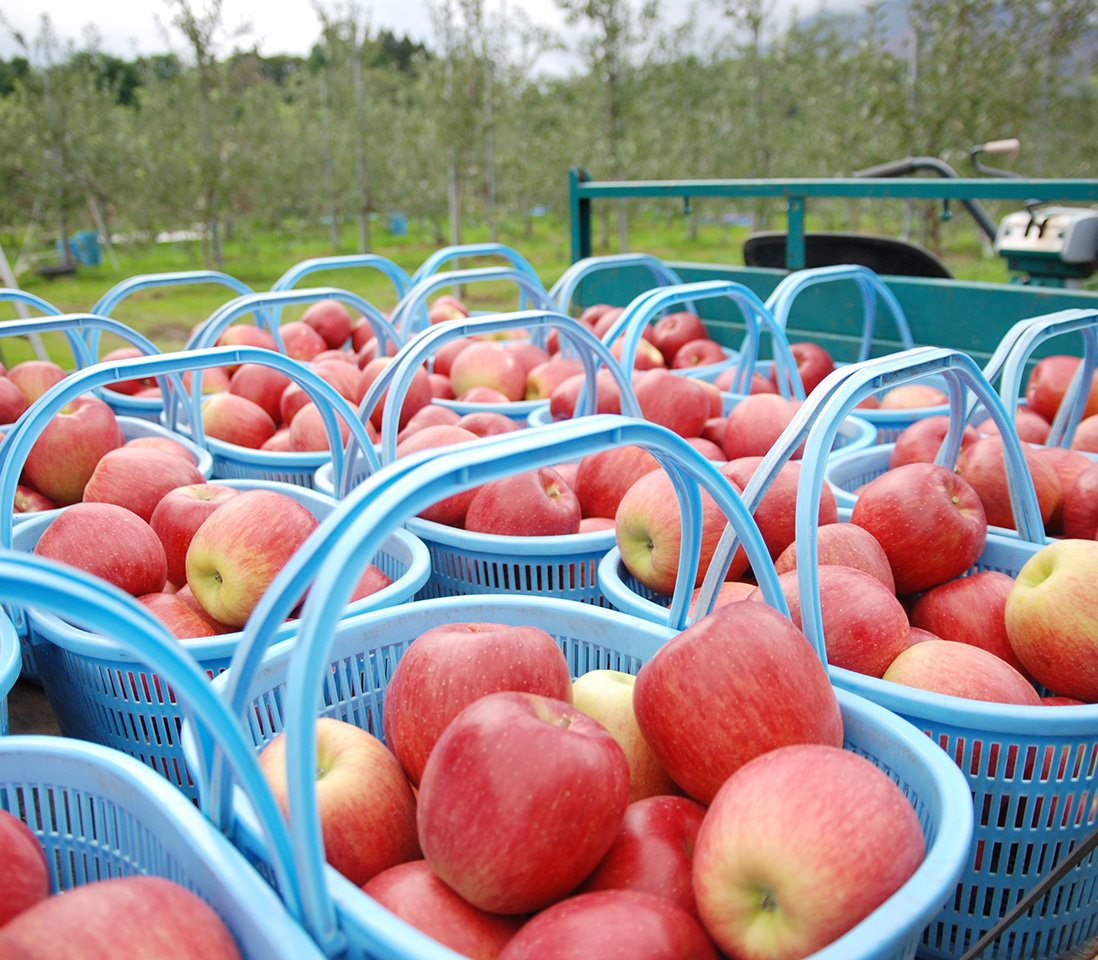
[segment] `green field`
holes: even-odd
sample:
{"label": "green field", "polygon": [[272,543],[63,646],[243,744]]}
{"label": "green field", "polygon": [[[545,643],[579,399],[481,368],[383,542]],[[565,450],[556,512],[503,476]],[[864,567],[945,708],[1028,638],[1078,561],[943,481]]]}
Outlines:
{"label": "green field", "polygon": [[[116,244],[117,271],[104,259],[99,266],[80,266],[75,274],[47,278],[28,270],[19,277],[20,286],[65,312],[88,312],[115,284],[135,276],[207,269],[198,241]],[[354,225],[346,225],[339,250],[333,252],[326,228],[239,233],[226,241],[223,271],[257,291],[268,289],[288,268],[306,259],[355,252]],[[159,287],[137,292],[120,303],[111,316],[145,335],[165,351],[182,348],[191,329],[236,294],[217,282]],[[691,238],[681,220],[639,216],[630,221],[630,249],[666,260],[742,264],[741,248],[749,228],[701,222]],[[570,264],[568,224],[539,217],[530,233],[501,226],[496,239],[522,254],[537,271],[548,288]],[[372,268],[317,271],[297,286],[336,286],[359,294],[385,312],[391,310],[397,297],[387,277]],[[397,238],[379,224],[373,230],[373,252],[395,262],[411,274],[439,245],[433,232],[413,224],[408,236]],[[1003,282],[1009,278],[1002,260],[982,253],[973,233],[956,232],[948,254],[951,267],[959,278]],[[514,286],[481,284],[463,291],[468,302],[474,309],[515,309],[519,304]],[[19,337],[0,341],[0,357],[8,365],[34,356],[31,344]],[[51,357],[68,368],[74,364],[64,336],[52,333],[43,338]],[[466,230],[465,243],[488,241],[487,230]],[[0,321],[18,317],[12,304],[0,304]],[[304,307],[286,308],[282,321],[294,319]],[[105,336],[101,349],[105,351],[121,344]],[[616,242],[597,253],[618,253]],[[474,265],[471,260],[445,267]]]}

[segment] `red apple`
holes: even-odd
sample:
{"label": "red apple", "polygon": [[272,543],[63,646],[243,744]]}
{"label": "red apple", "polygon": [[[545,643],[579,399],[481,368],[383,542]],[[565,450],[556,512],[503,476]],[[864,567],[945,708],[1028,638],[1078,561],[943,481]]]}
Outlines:
{"label": "red apple", "polygon": [[[335,869],[358,887],[389,867],[420,858],[420,852],[416,834],[416,798],[396,758],[378,738],[351,723],[327,717],[316,718],[318,771],[315,787],[326,860]],[[259,756],[260,767],[285,814],[288,799],[285,734],[280,734],[266,744]]]}
{"label": "red apple", "polygon": [[455,400],[464,404],[501,404],[513,402],[510,397],[495,388],[483,385],[478,385],[469,388],[456,396]]}
{"label": "red apple", "polygon": [[[226,366],[224,367],[210,367],[202,371],[201,394],[205,396],[229,390],[231,379],[231,373],[236,370],[236,366]],[[183,385],[187,390],[191,391],[192,371],[185,371],[181,377]],[[143,390],[138,396],[145,395]],[[159,397],[159,389],[155,393]]]}
{"label": "red apple", "polygon": [[236,368],[230,379],[229,391],[252,401],[264,409],[275,423],[282,421],[281,406],[281,399],[285,390],[293,382],[286,374],[272,367],[257,363],[245,363]]}
{"label": "red apple", "polygon": [[637,725],[633,704],[634,675],[606,668],[586,671],[573,682],[571,700],[576,707],[602,724],[615,738],[625,753],[630,769],[630,801],[678,792],[676,786],[653,754]]}
{"label": "red apple", "polygon": [[425,861],[421,859],[398,864],[377,874],[362,887],[364,892],[405,922],[462,956],[496,960],[503,948],[526,920],[520,917],[507,917],[489,913],[471,905],[440,880]]}
{"label": "red apple", "polygon": [[916,599],[910,611],[911,624],[929,631],[942,639],[974,644],[995,654],[1023,674],[1027,672],[1011,647],[1006,629],[1005,612],[1007,600],[1014,585],[1014,578],[998,571],[988,570],[955,579],[931,588]]}
{"label": "red apple", "polygon": [[975,700],[1020,705],[1038,705],[1041,699],[1027,679],[997,655],[973,644],[942,639],[924,641],[914,644],[896,658],[882,677],[887,681],[942,694]]}
{"label": "red apple", "polygon": [[567,702],[528,693],[505,691],[483,696],[458,713],[439,737],[425,767],[419,790],[419,839],[425,858],[442,880],[473,905],[493,913],[524,914],[540,910],[572,891],[590,874],[609,849],[621,826],[629,795],[629,767],[620,746],[602,726]]}
{"label": "red apple", "polygon": [[[155,377],[146,377],[113,382],[104,384],[104,388],[120,394],[134,396],[141,390],[158,386]],[[126,359],[132,359],[145,356],[144,352],[136,347],[124,346],[106,352],[101,358],[101,362],[108,363]]]}
{"label": "red apple", "polygon": [[641,730],[662,765],[686,794],[704,804],[710,803],[725,780],[748,760],[774,748],[795,743],[842,744],[842,715],[827,673],[806,636],[785,617],[763,603],[729,603],[701,619],[666,643],[639,669],[633,702]]}
{"label": "red apple", "polygon": [[59,512],[39,538],[33,552],[38,555],[69,564],[110,582],[134,597],[163,590],[166,580],[166,560],[163,547],[158,537],[145,520],[126,508],[111,503],[76,503]]}
{"label": "red apple", "polygon": [[585,317],[595,335],[600,339],[604,339],[605,335],[617,321],[624,312],[624,307],[604,305],[596,305],[595,307],[586,309],[579,319],[583,322]]}
{"label": "red apple", "polygon": [[26,400],[24,395],[17,385],[5,376],[0,376],[0,424],[14,423],[25,410],[27,406]]}
{"label": "red apple", "polygon": [[[907,613],[895,595],[876,578],[858,569],[839,565],[825,565],[818,568],[819,599],[828,664],[870,676],[880,678],[895,658],[910,645],[910,630]],[[778,577],[794,624],[802,628],[802,614],[797,571],[789,571]],[[763,596],[758,592],[751,598],[761,601]]]}
{"label": "red apple", "polygon": [[469,431],[480,437],[492,436],[497,434],[511,432],[520,429],[520,424],[516,420],[497,411],[485,410],[463,414],[457,419],[456,426]]}
{"label": "red apple", "polygon": [[178,586],[186,583],[186,553],[194,533],[210,514],[228,500],[238,495],[239,489],[215,482],[198,482],[193,484],[181,485],[165,493],[157,503],[149,519],[149,524],[156,533],[165,549],[168,581]]}
{"label": "red apple", "polygon": [[947,468],[931,463],[911,463],[888,471],[865,485],[852,510],[850,521],[868,530],[882,545],[891,565],[898,594],[918,593],[965,573],[983,552],[987,533],[987,519],[979,496],[966,480]]}
{"label": "red apple", "polygon": [[124,445],[104,454],[87,482],[83,494],[83,501],[113,503],[131,510],[148,522],[161,498],[170,491],[181,486],[205,483],[205,478],[195,465],[170,452],[150,447],[132,447]]}
{"label": "red apple", "polygon": [[[859,569],[877,578],[891,593],[895,594],[895,582],[887,556],[882,546],[869,531],[855,524],[834,522],[819,526],[816,532],[817,552],[817,561],[820,566],[836,564]],[[794,540],[775,560],[775,568],[778,575],[797,569],[797,545]]]}
{"label": "red apple", "polygon": [[[398,415],[398,430],[404,427],[415,413],[432,402],[433,398],[429,377],[426,368],[420,367],[414,372],[402,402]],[[354,402],[359,405],[373,382],[385,367],[393,361],[390,357],[381,357],[370,362],[362,370],[354,396]],[[386,399],[388,395],[388,388],[382,394],[371,413],[370,420],[377,430],[381,430]]]}
{"label": "red apple", "polygon": [[[1026,405],[1049,421],[1053,421],[1069,386],[1081,362],[1081,358],[1067,355],[1052,355],[1041,359],[1034,365],[1026,382],[1025,391]],[[1083,416],[1089,417],[1098,413],[1098,389],[1093,380]]]}
{"label": "red apple", "polygon": [[83,396],[75,399],[52,417],[43,427],[27,456],[23,469],[24,481],[57,505],[66,505],[80,501],[86,484],[102,456],[122,444],[123,438],[114,413],[105,402],[91,396]]}
{"label": "red apple", "polygon": [[11,367],[6,374],[7,378],[19,388],[24,397],[26,406],[29,406],[43,394],[66,377],[66,371],[54,361],[34,359],[20,362]]}
{"label": "red apple", "polygon": [[452,386],[448,377],[433,372],[428,375],[433,399],[453,400],[456,399]]}
{"label": "red apple", "polygon": [[54,509],[58,506],[36,490],[22,484],[17,484],[14,502],[14,513],[18,514],[38,512]]}
{"label": "red apple", "polygon": [[432,402],[423,407],[410,417],[407,423],[397,434],[397,440],[398,444],[425,426],[442,425],[454,426],[463,416],[451,407],[441,405]]}
{"label": "red apple", "polygon": [[440,374],[449,379],[453,361],[460,352],[476,341],[470,337],[459,337],[444,342],[437,348],[431,361],[431,368],[434,373]]}
{"label": "red apple", "polygon": [[1063,534],[1063,517],[1068,492],[1079,474],[1093,466],[1095,461],[1081,452],[1054,446],[1042,446],[1033,448],[1034,455],[1049,462],[1060,480],[1061,496],[1053,513],[1046,525],[1046,531],[1049,535],[1056,536]]}
{"label": "red apple", "polygon": [[338,349],[343,347],[351,336],[352,320],[350,312],[342,302],[334,299],[326,298],[308,305],[299,320],[317,331],[330,349]]}
{"label": "red apple", "polygon": [[506,342],[505,347],[512,352],[520,362],[528,378],[533,370],[550,359],[550,354],[545,348],[528,339],[520,339]]}
{"label": "red apple", "polygon": [[[988,435],[980,438],[963,451],[958,458],[956,470],[976,491],[983,505],[988,525],[1014,529],[1015,523],[1007,483],[1002,438],[997,435]],[[1060,481],[1051,463],[1038,454],[1030,444],[1022,443],[1022,450],[1027,468],[1036,491],[1042,521],[1046,526],[1056,512],[1062,496]]]}
{"label": "red apple", "polygon": [[328,347],[324,337],[311,326],[301,321],[293,321],[282,324],[279,330],[287,356],[300,362],[307,363],[314,359],[317,355]]}
{"label": "red apple", "polygon": [[[794,461],[787,461],[780,468],[754,511],[753,516],[772,558],[776,558],[794,541],[797,492],[801,474],[801,465]],[[720,466],[720,471],[740,492],[745,488],[763,460],[762,456],[744,456]],[[830,487],[825,483],[821,489],[816,519],[819,529],[838,520],[837,502]],[[739,563],[746,566],[748,560],[740,547],[737,553]]]}
{"label": "red apple", "polygon": [[728,358],[722,345],[716,341],[705,338],[688,341],[676,352],[668,365],[673,369],[689,369],[697,367],[712,365],[725,362]]}
{"label": "red apple", "polygon": [[[662,355],[652,343],[645,339],[641,339],[637,345],[631,368],[634,372],[641,372],[653,369],[667,368]],[[622,334],[609,347],[611,355],[620,363],[624,363],[622,355],[626,338]]]}
{"label": "red apple", "polygon": [[918,409],[941,406],[948,404],[948,395],[943,391],[928,384],[918,383],[906,383],[888,390],[879,397],[879,409],[885,410]]}
{"label": "red apple", "polygon": [[[864,919],[905,884],[925,858],[926,848],[919,817],[904,793],[889,776],[861,755],[829,746],[811,744],[783,747],[750,761],[733,774],[717,793],[701,825],[694,854],[694,885],[703,926],[726,954],[739,957],[806,957],[823,949]],[[803,786],[811,783],[812,803],[803,803]]]}
{"label": "red apple", "polygon": [[23,911],[50,896],[50,879],[48,863],[45,852],[35,833],[19,818],[6,810],[0,810],[0,861],[5,865],[0,874],[0,928]]}
{"label": "red apple", "polygon": [[[1039,414],[1024,407],[1019,406],[1016,411],[1014,421],[1015,431],[1021,440],[1031,443],[1044,444],[1048,439],[1051,428],[1051,423]],[[982,434],[999,434],[999,428],[993,418],[989,417],[977,424],[977,431]]]}
{"label": "red apple", "polygon": [[[320,410],[314,402],[309,402],[300,408],[289,426],[289,450],[294,452],[325,451],[330,449],[328,434]],[[338,414],[336,414],[340,429],[341,445],[346,446],[350,433],[350,429],[345,420]]]}
{"label": "red apple", "polygon": [[695,437],[700,435],[710,414],[710,401],[706,391],[695,381],[662,368],[655,368],[645,372],[635,381],[634,390],[643,418],[662,425],[683,437]]}
{"label": "red apple", "polygon": [[578,533],[581,516],[580,504],[575,494],[551,467],[543,467],[484,483],[478,488],[470,502],[465,517],[465,529],[472,532],[504,536],[558,536]]}
{"label": "red apple", "polygon": [[125,441],[123,447],[140,447],[153,448],[168,452],[181,458],[191,464],[197,466],[197,460],[193,453],[184,444],[165,435],[155,434],[151,435],[137,436]]}
{"label": "red apple", "polygon": [[227,392],[220,392],[211,395],[202,402],[201,411],[203,426],[207,437],[250,449],[257,449],[276,432],[276,423],[262,407],[245,397]]}
{"label": "red apple", "polygon": [[[811,341],[798,341],[790,344],[790,350],[795,361],[806,397],[834,368],[834,361],[830,353],[823,347]],[[777,391],[777,366],[771,366],[770,381]]]}
{"label": "red apple", "polygon": [[1065,538],[1074,539],[1098,539],[1098,464],[1092,463],[1072,480],[1065,490],[1062,500],[1062,533]]}
{"label": "red apple", "polygon": [[[615,516],[616,541],[623,565],[635,579],[654,592],[669,596],[674,592],[681,548],[682,522],[678,499],[669,475],[661,468],[644,474],[632,484],[622,497]],[[699,586],[727,523],[727,518],[707,491],[701,490],[702,505],[700,562],[696,582],[690,585],[691,590]],[[727,579],[737,579],[746,567],[746,554],[741,561],[733,560]]]}
{"label": "red apple", "polygon": [[[911,462],[934,462],[948,429],[950,419],[948,415],[935,415],[917,419],[899,433],[889,457],[889,467],[894,468]],[[962,430],[961,450],[965,449],[980,437],[974,426],[966,425]]]}
{"label": "red apple", "polygon": [[562,357],[558,355],[530,369],[527,376],[524,400],[549,400],[554,389],[561,383],[571,377],[583,373],[583,364],[579,359]]}
{"label": "red apple", "polygon": [[431,325],[469,316],[469,308],[459,299],[447,293],[436,298],[428,309],[428,318]]}
{"label": "red apple", "polygon": [[1017,575],[1005,608],[1006,628],[1012,649],[1031,675],[1052,693],[1092,702],[1098,701],[1098,629],[1093,615],[1095,572],[1098,568],[1098,541],[1075,539],[1057,541],[1043,547],[1027,560]]}
{"label": "red apple", "polygon": [[665,314],[657,319],[651,326],[651,342],[659,351],[667,366],[671,366],[676,355],[681,348],[692,341],[709,339],[709,333],[704,323],[699,316],[688,311],[679,311]]}
{"label": "red apple", "polygon": [[[757,589],[757,585],[753,582],[746,580],[730,580],[721,584],[713,603],[713,611],[729,603],[747,600]],[[689,611],[692,616],[696,616],[697,600],[702,588],[696,588],[692,595]]]}
{"label": "red apple", "polygon": [[152,612],[177,638],[184,639],[213,636],[219,633],[210,620],[204,617],[189,603],[174,593],[160,592],[147,594],[137,597],[138,602]]}
{"label": "red apple", "polygon": [[[732,460],[748,456],[764,456],[775,443],[794,416],[796,408],[793,402],[776,394],[761,393],[748,395],[735,404],[729,412],[723,438],[723,447],[727,459]],[[798,450],[793,456],[801,455]]]}
{"label": "red apple", "polygon": [[307,508],[289,495],[268,489],[246,490],[225,502],[206,519],[193,535],[186,557],[187,582],[199,603],[219,621],[237,627],[242,626],[269,585],[291,556],[317,526],[318,520]]}
{"label": "red apple", "polygon": [[631,960],[717,960],[717,952],[697,920],[677,905],[665,899],[634,890],[598,890],[568,897],[547,908],[528,921],[504,948],[499,960],[587,960],[594,957],[627,957]]}
{"label": "red apple", "polygon": [[675,903],[691,915],[697,917],[697,908],[692,885],[692,857],[697,834],[705,814],[705,807],[688,797],[668,795],[654,795],[631,802],[627,809],[620,832],[604,859],[579,888],[580,892],[610,889],[634,890],[658,896]]}
{"label": "red apple", "polygon": [[[397,445],[395,452],[396,459],[423,450],[476,440],[476,434],[458,427],[441,424],[436,426],[428,426],[416,432]],[[466,512],[476,489],[459,492],[444,498],[419,513],[421,518],[446,525],[460,527],[464,525]]]}
{"label": "red apple", "polygon": [[156,875],[130,875],[105,878],[67,889],[36,904],[0,929],[0,955],[18,960],[51,960],[62,955],[73,960],[112,960],[117,957],[140,958],[170,957],[174,960],[240,960],[241,954],[230,929],[208,903],[182,884]]}
{"label": "red apple", "polygon": [[455,395],[459,398],[469,389],[479,386],[492,388],[502,393],[507,400],[516,401],[524,398],[526,387],[526,375],[519,360],[502,344],[489,341],[476,341],[460,351],[451,363],[450,376]]}
{"label": "red apple", "polygon": [[279,427],[261,446],[259,449],[267,451],[282,452],[289,452],[291,448],[290,445],[290,435],[288,427]]}
{"label": "red apple", "polygon": [[[580,391],[586,380],[585,375],[577,375],[564,381],[555,388],[550,396],[550,415],[552,420],[571,419],[574,415]],[[604,368],[596,373],[596,413],[621,414],[620,389],[617,382],[609,371]]]}
{"label": "red apple", "polygon": [[[240,323],[229,326],[221,332],[216,341],[217,346],[253,346],[278,352],[278,345],[274,336],[266,329],[247,323]],[[230,376],[235,369],[235,365],[229,369]]]}
{"label": "red apple", "polygon": [[429,753],[445,727],[463,709],[481,696],[504,690],[525,691],[571,702],[572,682],[566,658],[553,637],[538,627],[478,622],[455,622],[430,628],[416,638],[396,665],[386,691],[385,711],[383,717],[385,738],[413,784],[419,784]]}

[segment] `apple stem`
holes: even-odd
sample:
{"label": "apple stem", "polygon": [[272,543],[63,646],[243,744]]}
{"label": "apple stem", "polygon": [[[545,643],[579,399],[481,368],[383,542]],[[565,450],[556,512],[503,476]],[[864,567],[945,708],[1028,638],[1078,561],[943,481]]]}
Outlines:
{"label": "apple stem", "polygon": [[570,715],[563,715],[558,720],[556,725],[561,728],[568,729],[574,724],[575,720],[574,716]]}

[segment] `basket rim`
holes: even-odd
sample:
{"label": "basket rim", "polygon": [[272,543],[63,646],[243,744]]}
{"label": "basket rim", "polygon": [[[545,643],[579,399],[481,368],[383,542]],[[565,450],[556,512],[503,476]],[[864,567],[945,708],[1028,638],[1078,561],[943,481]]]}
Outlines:
{"label": "basket rim", "polygon": [[601,552],[613,547],[616,535],[614,528],[571,534],[527,537],[474,532],[418,517],[412,517],[405,521],[405,528],[424,541],[443,544],[461,549],[472,550],[482,553],[498,553],[502,556],[518,557],[540,554],[564,558],[570,554]]}

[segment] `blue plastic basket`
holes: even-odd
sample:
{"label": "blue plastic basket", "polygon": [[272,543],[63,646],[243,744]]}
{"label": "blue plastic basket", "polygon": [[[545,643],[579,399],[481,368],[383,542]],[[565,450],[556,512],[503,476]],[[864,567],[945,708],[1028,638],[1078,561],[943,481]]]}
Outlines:
{"label": "blue plastic basket", "polygon": [[[257,749],[283,729],[288,733],[290,808],[296,864],[309,928],[320,944],[346,946],[350,957],[397,960],[454,960],[455,954],[412,930],[325,865],[314,796],[315,745],[311,731],[317,712],[349,720],[381,736],[385,688],[395,663],[414,638],[433,625],[464,620],[535,623],[557,638],[576,676],[598,667],[634,672],[675,632],[669,628],[587,604],[553,598],[521,596],[473,596],[419,601],[337,624],[322,597],[337,601],[356,576],[359,563],[402,520],[441,496],[551,461],[562,452],[574,458],[621,443],[637,443],[650,449],[676,478],[688,528],[700,521],[700,486],[704,486],[730,515],[750,557],[757,562],[766,601],[787,612],[762,540],[741,501],[704,458],[670,431],[648,422],[596,415],[533,431],[519,431],[452,448],[441,456],[414,455],[383,468],[348,496],[336,510],[328,543],[285,570],[281,581],[288,597],[313,580],[298,641],[263,651],[264,622],[277,622],[288,600],[271,591],[227,672],[213,682],[234,711],[245,717]],[[848,747],[868,757],[898,780],[920,814],[929,849],[924,863],[903,888],[859,925],[816,956],[833,960],[912,958],[925,924],[935,915],[955,883],[970,838],[971,814],[963,778],[943,754],[912,727],[860,698],[839,692]],[[237,825],[242,848],[263,865],[263,844],[247,840],[257,823],[215,776],[210,804],[225,828]],[[685,569],[697,563],[683,556]]]}
{"label": "blue plastic basket", "polygon": [[[254,313],[258,319],[265,320],[281,351],[283,347],[277,322],[268,320],[286,306],[333,298],[359,310],[368,320],[382,342],[401,342],[391,324],[378,309],[357,295],[335,288],[293,289],[242,296],[230,301],[209,317],[193,335],[184,354],[204,352],[214,348],[219,335],[236,319]],[[214,455],[214,479],[260,479],[311,486],[317,469],[333,458],[330,451],[285,452],[253,449],[202,436],[202,441]],[[341,447],[343,442],[334,418],[336,412],[359,439],[369,458],[374,458],[373,448],[365,434],[365,427],[355,417],[353,406],[333,388],[304,365],[286,358],[282,351],[278,355],[287,363],[276,368],[303,386],[335,428],[328,431],[330,449]],[[188,404],[190,410],[188,421],[201,424],[201,365],[195,363]],[[265,351],[251,350],[248,362],[269,363],[259,355]],[[224,364],[243,362],[230,354],[222,354]]]}
{"label": "blue plastic basket", "polygon": [[[559,537],[514,537],[476,533],[412,516],[405,525],[426,545],[431,557],[432,574],[420,597],[513,592],[562,597],[599,604],[604,602],[595,576],[597,563],[614,542],[614,530],[604,530]],[[480,316],[436,326],[413,339],[378,376],[359,405],[359,416],[366,421],[384,393],[380,451],[383,464],[395,460],[398,414],[414,374],[442,344],[459,337],[523,327],[535,331],[555,325],[564,341],[574,343],[584,360],[588,383],[593,385],[597,363],[602,362],[616,378],[628,411],[638,413],[627,378],[602,343],[574,319],[553,311],[531,310],[491,316]],[[316,488],[336,492],[329,469],[321,467],[316,480]],[[585,394],[585,408],[593,412],[595,396],[591,388]],[[347,478],[348,485],[363,479],[362,474]]]}
{"label": "blue plastic basket", "polygon": [[[141,671],[141,660],[130,657],[111,638],[94,636],[74,627],[52,614],[16,607],[10,612],[23,640],[24,663],[41,682],[64,734],[101,742],[137,756],[193,794],[195,787],[183,764],[178,737],[179,709],[155,676]],[[91,366],[57,385],[34,405],[5,444],[6,457],[0,475],[0,503],[12,504],[20,468],[43,423],[72,396],[85,392],[88,384],[127,374],[134,365],[149,365],[162,371],[183,360],[190,364],[220,362],[225,351],[217,349]],[[400,531],[379,555],[377,565],[395,581],[389,587],[346,608],[348,616],[382,605],[400,603],[414,596],[431,574],[426,546],[408,531]],[[241,635],[237,632],[187,641],[185,646],[211,677],[225,668]],[[332,511],[335,499],[301,485],[249,479],[217,481],[244,489],[272,489],[297,499],[320,519]],[[32,515],[17,525],[12,524],[10,512],[0,523],[0,543],[29,554],[57,512]],[[301,368],[286,358],[261,349],[243,348],[232,353],[284,366]],[[277,627],[279,637],[290,637],[297,628],[293,622]],[[342,448],[337,449],[342,470]]]}
{"label": "blue plastic basket", "polygon": [[[1098,824],[1094,799],[1098,788],[1098,705],[1056,708],[1012,706],[965,700],[917,690],[838,668],[829,668],[835,685],[877,702],[915,725],[948,754],[967,778],[975,815],[974,842],[963,873],[944,910],[929,924],[920,949],[921,957],[961,958],[1076,846],[1084,843]],[[798,587],[801,597],[818,597],[815,529],[810,513],[825,477],[823,456],[834,421],[883,383],[914,379],[931,370],[972,391],[992,414],[1003,436],[1018,534],[1011,536],[989,534],[985,549],[971,572],[994,569],[1013,576],[1045,542],[1037,501],[1007,410],[973,360],[955,351],[924,349],[854,365],[829,379],[820,397],[810,400],[766,461],[743,495],[748,506],[765,490],[765,478],[808,436],[797,508]],[[1056,959],[1098,933],[1098,863],[1092,851],[1025,915],[1015,920],[984,957]],[[825,648],[819,604],[806,604],[801,612],[805,632],[821,654]],[[730,540],[719,547],[709,574],[715,579],[733,546]],[[718,583],[708,578],[698,604],[703,610]],[[957,444],[963,418],[952,422]]]}
{"label": "blue plastic basket", "polygon": [[[1057,337],[1077,333],[1081,334],[1083,341],[1083,358],[1076,376],[1053,422],[1046,445],[1069,446],[1085,409],[1088,391],[1082,389],[1082,383],[1089,383],[1098,359],[1098,310],[1071,309],[1018,321],[1005,336],[983,369],[984,378],[990,383],[999,382],[999,395],[1013,424],[1022,390],[1022,379],[1027,365],[1038,347]],[[824,477],[832,489],[840,506],[853,507],[859,488],[886,471],[898,431],[891,439],[857,449],[845,450],[828,459]],[[964,423],[977,423],[989,416],[987,408],[972,396],[965,408]],[[956,451],[947,458],[944,449],[937,461],[952,466],[956,460]],[[951,409],[947,406],[936,411],[938,415],[949,415]]]}
{"label": "blue plastic basket", "polygon": [[[0,738],[0,807],[25,820],[45,848],[53,892],[102,879],[139,874],[156,875],[176,881],[205,899],[228,925],[245,960],[320,960],[323,956],[278,896],[231,844],[181,792],[131,757],[101,746],[59,737],[30,735]],[[8,602],[32,595],[39,605],[63,611],[90,629],[118,636],[132,650],[142,650],[161,672],[167,672],[189,715],[199,718],[202,735],[201,757],[209,758],[213,742],[221,746],[235,767],[258,774],[253,752],[243,746],[241,729],[210,689],[200,670],[178,648],[160,624],[130,598],[101,581],[45,560],[0,551],[0,599]],[[256,796],[257,809],[276,808],[268,792]],[[278,861],[278,843],[272,842],[272,860]]]}

